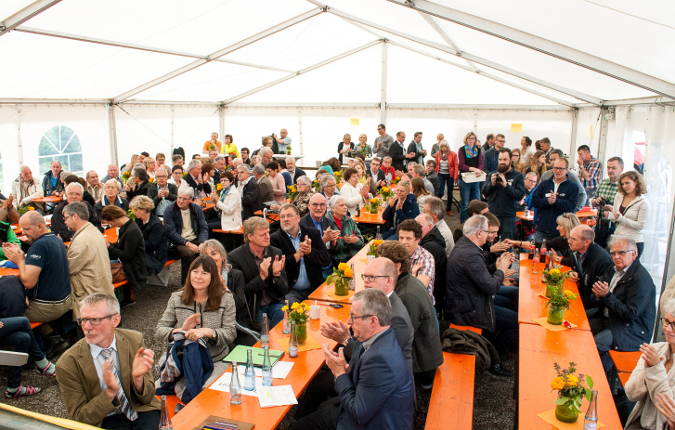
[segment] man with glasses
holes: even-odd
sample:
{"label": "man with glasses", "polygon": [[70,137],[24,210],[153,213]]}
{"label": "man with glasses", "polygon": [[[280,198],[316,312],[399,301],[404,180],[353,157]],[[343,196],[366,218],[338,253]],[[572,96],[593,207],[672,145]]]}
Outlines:
{"label": "man with glasses", "polygon": [[93,207],[87,202],[83,201],[84,188],[81,184],[74,182],[68,185],[65,190],[66,200],[60,203],[55,207],[51,222],[51,230],[61,238],[65,242],[69,242],[73,236],[73,231],[70,230],[66,224],[64,218],[64,210],[67,205],[76,202],[81,202],[86,206],[88,213],[88,218],[84,218],[88,221],[102,232],[101,222]]}
{"label": "man with glasses", "polygon": [[377,127],[378,136],[375,140],[373,145],[376,152],[377,157],[381,159],[386,156],[390,156],[389,151],[391,146],[394,142],[394,140],[391,136],[386,133],[386,128],[384,124],[379,124]]}
{"label": "man with glasses", "polygon": [[[505,143],[505,136],[502,134],[498,134],[496,137],[495,143],[493,147],[486,151],[483,155],[484,172],[488,175],[492,172],[498,171],[499,162],[499,158],[500,152],[504,147]],[[488,179],[489,182],[489,176]]]}
{"label": "man with glasses", "polygon": [[568,240],[572,261],[572,269],[570,273],[570,279],[575,282],[578,282],[578,287],[582,301],[589,317],[593,315],[597,310],[597,303],[593,303],[590,299],[591,295],[591,289],[601,275],[607,272],[613,265],[612,259],[605,249],[594,243],[595,232],[587,225],[579,225],[571,230]]}
{"label": "man with glasses", "polygon": [[251,166],[245,163],[238,166],[236,170],[238,183],[237,188],[241,196],[242,210],[242,220],[245,221],[254,215],[255,212],[262,209],[262,202],[260,198],[260,190],[258,182],[253,178],[251,176]]}
{"label": "man with glasses", "polygon": [[102,293],[95,293],[82,300],[81,315],[77,320],[85,337],[63,354],[56,365],[56,376],[70,419],[106,429],[131,428],[135,430],[154,430],[159,427],[160,415],[160,404],[156,397],[153,374],[154,352],[145,347],[142,334],[138,332],[117,328],[121,320],[119,304],[114,296]]}
{"label": "man with glasses", "polygon": [[577,186],[567,178],[568,160],[562,158],[555,160],[553,167],[554,178],[542,181],[533,193],[531,206],[539,209],[536,226],[535,242],[540,242],[546,239],[552,239],[561,235],[557,229],[557,224],[556,220],[558,216],[568,212],[574,212],[578,200],[579,190]]}
{"label": "man with glasses", "polygon": [[369,185],[371,194],[376,195],[381,188],[386,184],[385,173],[380,168],[381,163],[379,158],[375,157],[370,161],[370,168],[366,172],[367,181]]}
{"label": "man with glasses", "polygon": [[[322,194],[313,194],[309,202],[309,213],[300,219],[300,226],[308,228],[313,228],[319,231],[321,238],[327,249],[330,249],[331,242],[337,240],[340,235],[340,231],[331,229],[331,223],[326,217],[327,207],[327,203]],[[332,262],[322,267],[322,271],[324,280],[332,273]]]}
{"label": "man with glasses", "polygon": [[155,207],[155,215],[162,217],[166,208],[173,202],[176,201],[178,190],[175,184],[168,183],[168,172],[163,168],[161,168],[156,171],[155,176],[156,183],[148,191],[148,197],[153,200]]}
{"label": "man with glasses", "polygon": [[[587,195],[579,177],[574,170],[570,170],[568,169],[566,173],[568,179],[578,187],[578,197],[577,204],[575,208],[575,212],[580,211],[587,201]],[[550,160],[551,166],[557,159],[565,158],[562,150],[558,149],[552,149],[550,152]],[[554,170],[550,168],[541,175],[540,182],[546,180],[551,179],[554,175]]]}
{"label": "man with glasses", "polygon": [[285,263],[285,268],[288,284],[291,288],[285,296],[290,305],[303,302],[313,291],[323,283],[325,279],[322,273],[321,267],[331,264],[331,256],[318,230],[312,227],[300,227],[300,218],[298,209],[295,205],[288,203],[282,206],[279,214],[280,228],[270,236],[271,245],[277,248],[286,256]]}
{"label": "man with glasses", "polygon": [[590,302],[602,310],[588,319],[606,374],[610,376],[613,364],[608,352],[610,349],[622,351],[639,351],[641,344],[650,342],[654,328],[656,289],[650,274],[641,264],[637,256],[637,247],[635,242],[631,239],[613,237],[609,242],[610,252],[614,266],[605,272],[598,282],[593,284]]}

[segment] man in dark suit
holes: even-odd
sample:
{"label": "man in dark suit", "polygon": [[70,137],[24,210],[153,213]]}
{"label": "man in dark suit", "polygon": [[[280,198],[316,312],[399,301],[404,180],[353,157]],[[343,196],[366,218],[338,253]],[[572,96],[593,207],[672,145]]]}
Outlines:
{"label": "man in dark suit", "polygon": [[192,159],[188,165],[188,174],[184,178],[188,185],[188,186],[192,188],[194,192],[194,199],[206,198],[212,191],[210,184],[204,181],[201,168],[202,164],[200,160]]}
{"label": "man in dark suit", "polygon": [[280,249],[286,257],[285,268],[288,284],[290,289],[285,297],[290,305],[304,301],[314,290],[324,282],[321,267],[326,266],[331,263],[331,256],[322,239],[319,231],[312,227],[305,227],[301,229],[299,224],[300,218],[298,209],[295,205],[289,203],[282,205],[279,216],[281,228],[271,235],[271,244]]}
{"label": "man in dark suit", "polygon": [[121,320],[119,304],[115,297],[104,293],[95,293],[86,297],[81,303],[81,316],[78,320],[85,337],[63,354],[56,365],[56,376],[70,419],[106,429],[132,428],[136,430],[154,430],[158,428],[160,419],[160,404],[155,395],[154,379],[152,374],[154,351],[145,348],[142,335],[135,331],[116,328]]}
{"label": "man in dark suit", "polygon": [[244,221],[254,216],[255,212],[262,209],[262,204],[260,198],[260,191],[258,183],[251,175],[251,167],[246,164],[242,164],[237,167],[237,178],[238,182],[237,187],[241,195],[242,209],[242,220]]}
{"label": "man in dark suit", "polygon": [[572,271],[570,272],[571,280],[577,282],[580,296],[589,317],[593,316],[597,308],[597,304],[590,301],[592,287],[596,283],[599,278],[614,266],[612,259],[607,251],[594,242],[595,233],[589,226],[581,225],[572,229],[570,233],[569,244],[572,255]]}
{"label": "man in dark suit", "polygon": [[380,170],[381,162],[379,158],[375,157],[370,161],[370,168],[366,170],[367,184],[369,184],[371,194],[376,195],[381,188],[386,184],[386,180],[384,171]]}
{"label": "man in dark suit", "polygon": [[155,183],[149,188],[147,196],[153,201],[155,208],[154,213],[159,216],[163,216],[164,211],[172,202],[176,201],[178,189],[175,185],[167,182],[168,178],[168,173],[160,167],[155,174],[156,185]]}
{"label": "man in dark suit", "polygon": [[[168,254],[169,258],[181,260],[181,284],[184,284],[191,264],[199,253],[199,245],[208,239],[208,227],[202,209],[199,205],[192,203],[192,198],[194,191],[189,187],[183,187],[178,191],[178,195],[176,201],[170,204],[164,212],[164,229],[169,240],[169,247]],[[184,230],[184,220],[189,220],[189,226]]]}
{"label": "man in dark suit", "polygon": [[295,165],[295,158],[291,156],[286,158],[286,168],[289,174],[291,175],[293,184],[296,184],[299,177],[307,175],[304,171]]}
{"label": "man in dark suit", "polygon": [[262,164],[260,164],[253,167],[252,170],[254,177],[258,184],[260,191],[260,199],[263,205],[267,207],[266,203],[274,201],[274,197],[273,186],[270,180],[266,175],[266,171]]}
{"label": "man in dark suit", "polygon": [[348,366],[344,356],[344,349],[340,348],[337,353],[324,346],[326,363],[335,377],[335,388],[341,400],[338,408],[333,398],[323,403],[315,413],[311,414],[296,422],[293,429],[394,429],[401,430],[412,429],[412,424],[415,392],[409,366],[402,354],[394,331],[391,327],[392,309],[391,304],[385,293],[375,287],[356,293],[352,299],[350,318],[355,340],[354,351]]}
{"label": "man in dark suit", "polygon": [[414,157],[414,154],[410,154],[411,156],[406,155],[406,152],[404,147],[405,143],[404,142],[406,137],[405,132],[400,131],[396,135],[396,141],[392,143],[389,149],[389,155],[392,159],[392,166],[395,170],[404,172],[405,168],[404,164],[407,159]]}
{"label": "man in dark suit", "polygon": [[147,171],[144,168],[139,167],[132,169],[131,180],[132,185],[129,183],[125,184],[125,189],[128,201],[131,201],[135,196],[140,195],[146,195],[147,197],[151,185],[148,179]]}
{"label": "man in dark suit", "polygon": [[611,238],[609,245],[614,265],[600,277],[599,281],[593,284],[589,302],[602,309],[588,320],[606,373],[609,376],[613,366],[612,361],[608,353],[610,349],[621,351],[638,351],[643,343],[650,343],[654,327],[656,289],[650,274],[641,264],[637,256],[637,246],[633,240],[622,238]]}
{"label": "man in dark suit", "polygon": [[66,200],[60,203],[55,207],[51,222],[51,230],[61,238],[65,242],[69,242],[72,238],[75,232],[69,230],[65,223],[65,218],[63,213],[65,206],[73,202],[81,202],[87,206],[88,214],[89,214],[88,221],[102,232],[101,222],[94,209],[89,203],[82,200],[83,199],[84,187],[80,184],[75,182],[68,185],[65,192]]}
{"label": "man in dark suit", "polygon": [[[326,218],[327,204],[325,198],[322,194],[316,193],[310,199],[308,207],[310,212],[300,219],[300,226],[304,227],[317,229],[326,248],[330,250],[331,242],[340,236],[340,231],[331,229],[331,222]],[[324,280],[332,273],[333,262],[331,257],[331,262],[322,267],[322,271]]]}
{"label": "man in dark suit", "polygon": [[248,313],[256,321],[250,321],[250,328],[257,329],[255,322],[262,321],[262,314],[266,313],[270,322],[270,329],[283,319],[284,312],[280,309],[284,306],[284,296],[290,291],[284,267],[286,258],[279,249],[270,245],[269,223],[261,217],[253,216],[244,222],[244,228],[243,235],[245,243],[230,253],[228,259],[233,268],[241,271],[244,275],[246,298]]}

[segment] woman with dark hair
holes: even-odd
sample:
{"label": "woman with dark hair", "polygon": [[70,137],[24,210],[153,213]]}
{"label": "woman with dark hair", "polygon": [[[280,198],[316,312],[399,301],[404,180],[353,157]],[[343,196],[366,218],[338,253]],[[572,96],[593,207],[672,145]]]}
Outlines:
{"label": "woman with dark hair", "polygon": [[162,223],[154,211],[155,206],[152,199],[146,196],[137,196],[131,202],[130,207],[134,212],[136,219],[136,223],[142,233],[145,246],[145,255],[146,265],[149,273],[156,275],[162,271],[167,260],[168,244],[165,231]]}
{"label": "woman with dark hair", "polygon": [[511,153],[512,154],[511,158],[511,162],[513,169],[522,174],[525,175],[526,173],[527,166],[523,163],[522,158],[521,150],[517,148],[514,148]]}
{"label": "woman with dark hair", "polygon": [[618,190],[613,205],[605,205],[603,209],[605,217],[616,224],[616,229],[613,236],[635,240],[638,250],[638,259],[641,256],[644,249],[644,239],[643,230],[650,206],[649,202],[646,198],[646,185],[642,176],[638,173],[634,171],[629,171],[624,173],[619,177],[618,184]]}
{"label": "woman with dark hair", "polygon": [[532,157],[535,151],[532,145],[532,140],[527,136],[523,136],[521,139],[521,162],[526,166],[532,163]]}
{"label": "woman with dark hair", "polygon": [[337,158],[333,157],[322,163],[322,166],[328,166],[333,170],[328,172],[332,174],[341,171],[341,163]]}
{"label": "woman with dark hair", "polygon": [[424,205],[428,196],[432,196],[431,195],[424,184],[423,179],[416,177],[410,182],[411,186],[411,193],[416,196],[419,209],[420,213],[424,213]]}
{"label": "woman with dark hair", "polygon": [[214,364],[214,374],[216,378],[223,372],[218,372],[217,365],[229,352],[228,345],[232,343],[236,337],[236,330],[235,325],[236,313],[234,297],[231,291],[223,288],[223,283],[215,261],[209,255],[200,255],[194,260],[189,269],[189,274],[182,289],[172,294],[162,317],[158,322],[155,337],[159,341],[173,341],[175,332],[183,332],[186,339],[194,341],[203,339],[206,343]]}
{"label": "woman with dark hair", "polygon": [[543,173],[547,171],[546,160],[546,156],[544,151],[539,150],[533,153],[531,164],[526,170],[526,174],[532,172],[537,174],[537,183],[541,182],[541,177]]}
{"label": "woman with dark hair", "polygon": [[285,181],[283,177],[280,173],[279,165],[276,161],[272,161],[266,165],[265,169],[273,188],[274,201],[283,204],[285,201],[286,186]]}
{"label": "woman with dark hair", "polygon": [[233,138],[231,134],[226,134],[223,141],[221,150],[220,154],[228,155],[234,153],[236,157],[239,157],[239,153],[237,147],[233,142]]}
{"label": "woman with dark hair", "polygon": [[119,228],[118,239],[117,244],[111,244],[106,240],[110,260],[119,260],[122,264],[129,286],[137,293],[141,292],[145,288],[148,277],[145,254],[145,245],[143,236],[138,225],[127,216],[127,212],[116,206],[110,205],[104,207],[101,213],[101,219],[113,228]]}
{"label": "woman with dark hair", "polygon": [[356,217],[360,215],[360,210],[364,205],[370,189],[369,187],[364,187],[359,181],[357,170],[352,168],[347,168],[344,173],[343,178],[345,182],[340,191],[340,195],[344,197],[349,211],[352,217]]}
{"label": "woman with dark hair", "polygon": [[221,174],[219,179],[222,189],[219,196],[214,190],[210,196],[211,201],[215,203],[215,208],[221,215],[220,219],[213,219],[208,222],[209,230],[210,235],[212,229],[220,229],[227,231],[239,230],[242,226],[242,218],[241,214],[242,210],[241,195],[234,183],[234,177],[231,171],[226,171]]}

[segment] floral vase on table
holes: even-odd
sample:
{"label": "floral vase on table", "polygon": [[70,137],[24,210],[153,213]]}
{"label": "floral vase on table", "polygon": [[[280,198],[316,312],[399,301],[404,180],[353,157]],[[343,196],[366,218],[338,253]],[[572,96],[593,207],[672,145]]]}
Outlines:
{"label": "floral vase on table", "polygon": [[546,290],[545,297],[550,298],[553,292],[557,288],[561,288],[564,284],[565,280],[569,278],[569,272],[562,272],[562,266],[556,266],[553,268],[542,271],[543,282],[546,284]]}
{"label": "floral vase on table", "polygon": [[[557,362],[553,364],[557,374],[550,384],[552,390],[558,390],[558,397],[556,401],[555,416],[559,421],[567,423],[573,423],[577,421],[579,412],[581,412],[581,404],[584,396],[590,401],[593,385],[593,381],[590,376],[581,374],[575,377],[576,365],[574,362],[570,362],[568,369],[562,369]],[[586,382],[589,387],[584,387]]]}
{"label": "floral vase on table", "polygon": [[390,190],[390,188],[386,186],[384,186],[379,190],[379,194],[381,197],[381,204],[383,207],[386,206],[387,202],[390,198],[394,196],[394,192]]}
{"label": "floral vase on table", "polygon": [[329,275],[326,281],[329,284],[333,282],[335,283],[335,295],[340,296],[344,296],[348,295],[349,291],[349,279],[355,276],[353,272],[346,263],[340,263],[337,268],[333,268],[333,273]]}
{"label": "floral vase on table", "polygon": [[380,203],[380,202],[379,198],[372,198],[367,205],[367,208],[370,214],[378,214]]}
{"label": "floral vase on table", "polygon": [[[302,345],[306,342],[307,336],[307,321],[309,317],[310,306],[305,303],[293,303],[291,306],[291,311],[288,315],[289,320],[295,322],[295,332],[298,345]],[[283,306],[282,311],[286,312],[289,310],[287,306]]]}
{"label": "floral vase on table", "polygon": [[552,291],[547,304],[548,308],[547,319],[547,323],[554,325],[561,325],[563,321],[564,312],[570,308],[570,302],[578,297],[578,296],[569,290],[564,290],[562,286],[563,285],[555,287]]}
{"label": "floral vase on table", "polygon": [[374,259],[378,257],[377,248],[382,242],[383,244],[383,240],[374,240],[370,242],[369,248],[367,254],[367,259],[368,265]]}

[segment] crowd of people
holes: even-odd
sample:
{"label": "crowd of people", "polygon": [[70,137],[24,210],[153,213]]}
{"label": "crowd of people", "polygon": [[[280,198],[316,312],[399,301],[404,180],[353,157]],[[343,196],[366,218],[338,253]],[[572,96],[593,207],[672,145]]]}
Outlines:
{"label": "crowd of people", "polygon": [[[178,349],[191,341],[200,346],[189,349],[202,363],[188,383],[161,374],[161,388],[188,400],[226,370],[221,361],[234,345],[254,345],[266,322],[270,329],[284,319],[284,306],[304,302],[340,264],[351,260],[368,242],[355,218],[374,195],[392,191],[381,217],[386,222],[377,256],[361,275],[366,289],[353,296],[349,323],[323,323],[321,333],[346,348],[335,351],[325,349],[326,366],[310,384],[297,410],[295,428],[411,428],[416,386],[430,390],[437,367],[443,363],[439,320],[480,328],[497,353],[488,370],[495,376],[513,376],[501,361],[518,339],[518,259],[511,248],[548,247],[551,259],[571,267],[606,372],[611,375],[610,349],[645,353],[625,392],[638,402],[630,421],[641,420],[644,429],[670,420],[663,411],[670,400],[644,400],[644,390],[673,394],[662,388],[673,360],[667,345],[650,345],[655,317],[656,289],[640,258],[644,249],[643,229],[649,208],[644,180],[638,172],[625,171],[621,157],[608,158],[604,180],[602,165],[585,145],[579,146],[576,172],[562,151],[552,147],[549,139],[521,138],[520,148],[508,149],[504,134],[489,134],[482,146],[475,133],[466,133],[456,153],[441,133],[427,154],[419,131],[406,146],[404,131],[392,138],[381,123],[372,147],[363,133],[356,145],[347,133],[337,147],[338,156],[325,161],[312,180],[286,152],[292,141],[286,130],[263,138],[260,149],[238,148],[230,134],[221,143],[216,132],[188,162],[182,148],[175,150],[168,165],[165,154],[136,153],[124,166],[110,165],[102,181],[94,170],[81,178],[64,170],[56,159],[39,182],[24,165],[7,198],[0,194],[0,257],[18,266],[19,275],[0,277],[0,340],[31,356],[40,375],[57,377],[71,419],[107,428],[133,424],[133,428],[157,428],[159,414],[152,371],[155,358],[136,331],[119,328],[121,307],[142,297],[150,277],[160,274],[168,260],[180,260],[181,289],[172,294],[156,329],[156,339]],[[10,368],[6,398],[36,395],[40,388],[21,385],[19,368]],[[662,302],[662,318],[669,344],[675,346],[675,304]],[[455,185],[459,188],[460,226],[452,232],[444,217],[452,215]],[[595,229],[580,221],[576,213],[586,205],[599,209]],[[226,252],[221,232],[241,232],[244,244]],[[264,209],[280,214],[276,232],[259,212]],[[116,299],[113,283],[126,279],[121,300]],[[117,242],[111,244],[101,232],[116,228]],[[43,196],[58,196],[60,202],[39,202]],[[534,218],[518,217],[519,211],[534,211]],[[171,365],[169,355],[160,359],[161,368]],[[21,240],[9,225],[19,223]],[[57,364],[48,361],[66,348]],[[31,331],[29,321],[44,323]]]}

